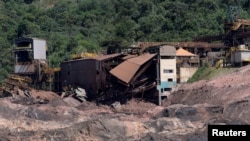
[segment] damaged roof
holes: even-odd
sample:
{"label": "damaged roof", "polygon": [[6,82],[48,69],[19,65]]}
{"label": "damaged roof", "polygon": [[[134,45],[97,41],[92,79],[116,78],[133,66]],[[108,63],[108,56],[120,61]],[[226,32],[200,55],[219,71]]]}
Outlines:
{"label": "damaged roof", "polygon": [[128,84],[135,75],[138,70],[139,70],[142,65],[146,63],[153,58],[157,54],[153,54],[145,53],[147,54],[143,54],[137,57],[132,58],[128,59],[117,66],[111,70],[110,71],[111,74],[119,79],[124,82]]}

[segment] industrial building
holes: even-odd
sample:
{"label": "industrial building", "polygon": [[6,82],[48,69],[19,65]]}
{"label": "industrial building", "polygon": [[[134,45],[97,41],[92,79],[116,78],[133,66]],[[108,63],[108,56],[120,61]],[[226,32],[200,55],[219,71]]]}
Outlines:
{"label": "industrial building", "polygon": [[177,73],[177,83],[184,83],[188,81],[188,79],[192,77],[194,73],[198,70],[200,59],[199,61],[199,56],[196,55],[188,51],[183,49],[184,48],[180,48],[176,51]]}
{"label": "industrial building", "polygon": [[156,81],[157,85],[156,90],[157,90],[158,102],[160,106],[161,104],[162,98],[166,97],[174,87],[176,87],[177,78],[176,75],[176,49],[174,46],[164,45],[160,45],[156,46],[148,47],[145,49],[145,52],[154,53],[158,54],[157,55],[156,71]]}
{"label": "industrial building", "polygon": [[66,91],[70,89],[74,89],[78,87],[83,88],[86,90],[88,99],[92,100],[96,98],[98,94],[102,93],[105,89],[107,85],[107,81],[106,79],[109,71],[113,65],[112,61],[113,62],[117,62],[121,54],[109,54],[111,55],[99,56],[95,58],[89,58],[79,59],[62,62],[60,66],[61,69],[60,74],[60,78],[62,91]]}
{"label": "industrial building", "polygon": [[159,48],[160,50],[159,54],[160,58],[160,84],[161,82],[160,89],[162,93],[163,93],[167,91],[171,91],[174,86],[175,88],[176,84],[176,51],[175,47],[171,46],[164,45]]}
{"label": "industrial building", "polygon": [[47,45],[45,40],[36,38],[17,38],[15,42],[14,51],[13,49],[15,59],[14,72],[15,73],[34,73],[35,71],[35,64],[31,61],[38,60],[42,63],[46,63],[46,57]]}
{"label": "industrial building", "polygon": [[242,66],[246,65],[250,63],[250,51],[247,46],[243,45],[241,45],[236,49],[234,49],[236,50],[232,52],[231,55],[230,59],[232,64],[234,65],[232,66]]}

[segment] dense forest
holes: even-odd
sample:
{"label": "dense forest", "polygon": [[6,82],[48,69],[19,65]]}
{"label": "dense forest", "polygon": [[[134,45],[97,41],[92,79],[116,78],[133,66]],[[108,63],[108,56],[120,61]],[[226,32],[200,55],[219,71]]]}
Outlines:
{"label": "dense forest", "polygon": [[58,66],[61,61],[70,59],[71,54],[83,51],[94,52],[98,52],[105,47],[109,46],[120,47],[125,47],[131,44],[141,41],[190,41],[196,37],[201,36],[223,34],[223,23],[228,14],[227,10],[230,5],[235,5],[239,7],[241,18],[250,19],[250,0],[183,0],[0,0],[0,55],[1,59],[0,64],[0,81],[9,73],[13,70],[13,61],[12,52],[14,40],[19,37],[33,37],[46,39],[48,44],[48,57],[51,67]]}

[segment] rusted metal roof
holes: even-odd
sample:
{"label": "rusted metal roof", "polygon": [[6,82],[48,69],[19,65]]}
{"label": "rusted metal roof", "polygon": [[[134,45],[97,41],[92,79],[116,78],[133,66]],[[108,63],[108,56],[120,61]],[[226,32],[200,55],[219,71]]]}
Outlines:
{"label": "rusted metal roof", "polygon": [[62,62],[62,63],[73,62],[84,61],[89,60],[93,60],[102,61],[114,58],[115,57],[117,57],[123,54],[115,53],[117,54],[111,54],[107,55],[97,56],[93,58],[86,58],[74,59]]}
{"label": "rusted metal roof", "polygon": [[137,57],[131,58],[123,62],[116,67],[111,70],[110,72],[111,74],[119,79],[124,82],[128,84],[139,69],[141,66],[153,58],[157,54],[152,54],[146,53],[148,54],[143,54]]}
{"label": "rusted metal roof", "polygon": [[120,56],[122,54],[118,53],[114,53],[116,54],[112,54],[100,56],[95,57],[94,59],[101,61],[109,59]]}
{"label": "rusted metal roof", "polygon": [[129,55],[131,54],[125,56],[121,59],[125,60],[138,56],[136,55]]}

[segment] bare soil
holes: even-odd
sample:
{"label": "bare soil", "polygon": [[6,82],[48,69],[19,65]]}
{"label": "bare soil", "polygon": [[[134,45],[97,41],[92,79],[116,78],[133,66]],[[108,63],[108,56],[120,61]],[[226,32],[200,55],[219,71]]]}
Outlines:
{"label": "bare soil", "polygon": [[123,141],[131,140],[146,141],[150,140],[189,141],[207,141],[207,124],[250,124],[250,92],[250,66],[245,66],[236,71],[226,75],[222,75],[216,78],[209,80],[203,80],[188,84],[183,84],[166,99],[163,106],[159,106],[153,103],[133,98],[125,104],[119,105],[115,108],[110,105],[97,105],[92,102],[85,102],[81,103],[72,98],[67,98],[63,99],[59,96],[52,92],[32,90],[32,97],[17,96],[13,97],[0,98],[0,140],[5,141],[30,141],[28,140],[45,141],[49,140],[58,141],[104,141],[109,140],[114,141],[119,140]]}

